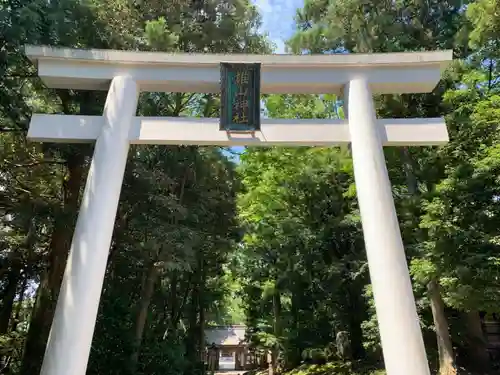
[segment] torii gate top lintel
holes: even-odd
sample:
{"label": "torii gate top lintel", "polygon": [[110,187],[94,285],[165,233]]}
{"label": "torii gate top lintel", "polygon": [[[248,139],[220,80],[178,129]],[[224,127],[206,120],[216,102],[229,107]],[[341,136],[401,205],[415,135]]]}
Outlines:
{"label": "torii gate top lintel", "polygon": [[452,58],[452,50],[439,51],[363,54],[295,55],[219,54],[200,54],[105,50],[92,49],[88,50],[27,45],[25,49],[26,55],[38,65],[39,75],[48,87],[78,89],[107,90],[113,77],[125,73],[132,75],[142,91],[154,91],[214,93],[220,90],[220,62],[245,63],[262,63],[262,79],[261,92],[265,94],[281,93],[321,94],[328,93],[340,93],[343,86],[353,78],[361,73],[368,79],[372,93],[411,93],[430,92],[439,81],[441,72],[447,67]]}
{"label": "torii gate top lintel", "polygon": [[[114,77],[127,76],[132,78],[139,91],[178,92],[220,92],[221,62],[244,63],[261,63],[260,92],[265,93],[293,93],[310,94],[331,93],[342,94],[346,86],[354,79],[361,78],[366,81],[370,95],[377,93],[414,93],[431,91],[438,83],[442,71],[451,61],[453,51],[415,52],[375,54],[297,55],[194,54],[104,50],[86,50],[37,46],[25,46],[26,54],[38,67],[39,75],[48,87],[57,88],[108,90]],[[129,142],[135,144],[186,144],[234,146],[239,145],[253,145],[324,146],[349,143],[351,139],[347,121],[335,119],[268,120],[263,118],[261,129],[250,136],[220,132],[217,119],[176,118],[159,117],[155,118],[135,117],[130,125]],[[68,142],[89,142],[97,139],[105,120],[102,116],[36,115],[32,117],[28,138],[35,141]],[[437,145],[449,141],[444,119],[379,119],[379,132],[383,145]]]}

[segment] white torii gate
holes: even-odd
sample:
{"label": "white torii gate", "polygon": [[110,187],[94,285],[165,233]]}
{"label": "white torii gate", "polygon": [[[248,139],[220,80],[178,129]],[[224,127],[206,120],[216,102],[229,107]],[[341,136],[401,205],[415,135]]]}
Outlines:
{"label": "white torii gate", "polygon": [[[383,151],[383,145],[438,145],[449,141],[444,119],[376,119],[372,94],[389,93],[423,93],[432,91],[452,58],[452,51],[380,54],[319,55],[245,55],[177,54],[99,50],[82,50],[27,46],[26,55],[38,65],[39,75],[49,88],[108,90],[103,116],[33,115],[27,137],[34,141],[67,142],[96,142],[94,152],[41,372],[45,375],[85,375],[128,152],[129,144],[263,145],[311,146],[326,146],[351,143],[357,193],[386,369],[389,375],[430,375]],[[135,117],[139,91],[217,93],[220,89],[220,62],[245,63],[262,63],[261,93],[294,93],[311,94],[334,93],[343,96],[348,107],[346,120],[263,120],[260,131],[252,133],[231,133],[220,131],[218,119],[151,117]]]}

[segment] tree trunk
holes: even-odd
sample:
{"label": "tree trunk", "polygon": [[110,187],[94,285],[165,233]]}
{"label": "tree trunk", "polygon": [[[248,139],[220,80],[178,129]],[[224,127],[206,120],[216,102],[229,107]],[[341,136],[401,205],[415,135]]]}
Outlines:
{"label": "tree trunk", "polygon": [[199,347],[198,349],[200,354],[198,359],[202,362],[204,358],[205,344],[205,301],[204,297],[205,293],[206,275],[206,268],[204,264],[203,255],[199,261],[199,267],[202,268],[197,271],[201,273],[200,291],[200,295],[198,299],[199,317],[199,324],[198,343]]}
{"label": "tree trunk", "polygon": [[470,363],[475,370],[482,372],[484,372],[490,369],[490,358],[487,349],[487,343],[485,339],[480,317],[479,312],[475,310],[465,313],[468,347],[468,356],[470,359]]}
{"label": "tree trunk", "polygon": [[[33,216],[32,216],[26,221],[25,232],[26,234],[25,239],[10,262],[10,271],[8,271],[7,280],[4,293],[1,300],[2,302],[0,310],[0,335],[7,333],[9,329],[9,324],[12,317],[12,313],[18,285],[22,278],[21,274],[26,264],[30,261],[33,248],[33,242],[35,238],[35,229]],[[27,276],[25,274],[21,293],[24,293]],[[24,257],[21,255],[24,251]],[[14,322],[14,327],[17,325]]]}
{"label": "tree trunk", "polygon": [[408,147],[403,147],[400,149],[400,153],[403,165],[403,169],[405,172],[408,191],[411,195],[416,195],[418,192],[418,182],[415,175],[414,170],[415,172],[415,166],[413,160],[409,151]]}
{"label": "tree trunk", "polygon": [[205,343],[205,312],[203,306],[200,306],[199,309],[199,354],[200,352],[199,361],[203,361],[204,357]]}
{"label": "tree trunk", "polygon": [[300,318],[299,313],[300,299],[298,294],[295,289],[292,291],[291,302],[291,312],[292,324],[294,335],[293,343],[292,347],[288,351],[288,355],[286,359],[285,368],[288,370],[299,366],[302,359],[301,355],[304,348],[302,346],[302,341],[300,335]]}
{"label": "tree trunk", "polygon": [[7,280],[4,292],[2,296],[2,303],[0,311],[0,335],[4,334],[8,332],[9,324],[12,314],[13,307],[21,272],[20,268],[16,266],[11,269],[8,273]]}
{"label": "tree trunk", "polygon": [[352,285],[347,287],[348,291],[349,306],[352,310],[348,318],[350,338],[350,345],[352,358],[356,360],[361,360],[365,358],[366,352],[363,343],[363,334],[362,327],[364,307],[361,300],[362,292],[361,290],[357,290],[357,294],[351,289],[359,289]]}
{"label": "tree trunk", "polygon": [[28,281],[28,277],[29,276],[25,275],[22,282],[21,289],[19,292],[19,298],[12,326],[12,331],[16,331],[17,327],[20,322],[21,318],[21,313],[23,309],[23,307],[24,299],[27,288]]}
{"label": "tree trunk", "polygon": [[444,303],[442,299],[439,285],[437,281],[433,279],[429,282],[427,286],[436,334],[439,358],[439,375],[448,375],[455,374],[455,368],[452,344],[448,329],[448,324],[444,309]]}
{"label": "tree trunk", "polygon": [[[180,283],[180,289],[182,292],[182,296],[178,299],[177,292],[177,277],[175,277],[175,287],[174,284],[174,279],[172,279],[171,285],[171,291],[169,297],[169,302],[171,305],[170,320],[168,321],[166,330],[163,337],[165,340],[171,330],[174,334],[176,333],[187,301],[192,291],[191,287],[192,273],[189,273],[189,275],[185,281]],[[176,276],[178,271],[174,271]],[[182,284],[186,284],[183,289]]]}
{"label": "tree trunk", "polygon": [[56,218],[50,244],[47,269],[43,274],[36,295],[36,300],[33,309],[25,346],[20,374],[25,375],[38,374],[40,371],[46,344],[55,310],[57,299],[65,268],[72,237],[83,177],[85,171],[84,164],[86,155],[77,149],[67,157],[67,164],[68,178],[63,187],[64,197],[62,214]]}
{"label": "tree trunk", "polygon": [[199,346],[199,325],[198,325],[200,289],[200,282],[199,277],[192,289],[188,315],[188,322],[189,326],[185,343],[186,347],[186,357],[190,365],[186,370],[185,374],[189,374],[193,373],[199,361],[200,355],[198,350]]}
{"label": "tree trunk", "polygon": [[[449,327],[444,308],[444,302],[442,298],[439,284],[436,279],[432,279],[427,285],[427,287],[435,329],[438,348],[439,362],[439,375],[451,375],[456,374],[453,349],[449,332]],[[407,147],[403,147],[401,151],[403,166],[407,179],[408,190],[410,194],[414,196],[419,194],[418,187],[418,182],[415,176],[415,164]]]}
{"label": "tree trunk", "polygon": [[158,270],[153,261],[152,263],[147,271],[146,277],[142,287],[140,303],[136,318],[134,338],[133,351],[130,358],[131,363],[130,367],[132,375],[135,371],[138,363],[140,349],[147,319],[148,311],[154,292],[155,285],[158,275]]}
{"label": "tree trunk", "polygon": [[191,352],[189,359],[191,363],[191,373],[198,373],[203,370],[203,367],[201,361],[203,351],[202,350],[204,342],[204,332],[202,332],[204,323],[203,300],[204,282],[205,274],[203,265],[204,261],[204,256],[201,248],[197,253],[197,265],[195,271],[195,285],[192,291],[191,304],[191,310],[189,316],[189,337],[187,350]]}
{"label": "tree trunk", "polygon": [[[344,305],[345,307],[343,320],[347,321],[347,327],[345,327],[349,333],[349,354],[352,358],[351,359],[361,360],[365,358],[366,354],[363,344],[363,333],[361,325],[366,318],[365,314],[366,308],[363,304],[362,298],[364,283],[360,283],[350,278],[351,266],[348,259],[344,261],[345,265],[342,271],[341,276],[344,281],[342,284],[342,293],[345,297]],[[336,341],[336,337],[332,337],[333,341]]]}
{"label": "tree trunk", "polygon": [[[273,296],[273,304],[274,326],[274,335],[278,341],[282,335],[281,317],[281,313],[282,309],[280,292],[275,289]],[[271,365],[269,369],[269,375],[276,375],[278,370],[278,366],[279,346],[277,341],[274,347],[271,352]]]}
{"label": "tree trunk", "polygon": [[174,320],[177,315],[178,308],[177,303],[177,298],[178,290],[177,292],[178,280],[178,272],[177,270],[173,270],[172,272],[169,295],[170,305],[170,320]]}

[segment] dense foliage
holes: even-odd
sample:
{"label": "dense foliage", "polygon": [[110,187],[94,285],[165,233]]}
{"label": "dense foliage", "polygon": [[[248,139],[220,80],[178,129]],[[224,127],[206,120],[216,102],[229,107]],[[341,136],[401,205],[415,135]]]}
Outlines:
{"label": "dense foliage", "polygon": [[[451,140],[445,147],[386,148],[386,156],[399,218],[412,275],[415,294],[428,354],[434,368],[442,374],[451,374],[462,367],[484,374],[498,365],[484,326],[500,308],[496,300],[500,280],[498,228],[498,175],[496,162],[498,155],[499,96],[498,43],[499,38],[498,1],[477,1],[467,5],[462,1],[339,1],[307,0],[297,14],[297,31],[287,44],[294,53],[388,52],[453,49],[456,60],[434,92],[424,95],[385,95],[375,98],[379,117],[446,117]],[[302,361],[350,361],[353,368],[381,364],[381,351],[357,205],[349,150],[331,149],[249,149],[243,156],[239,167],[243,189],[238,201],[240,218],[245,229],[241,274],[248,322],[253,331],[254,345],[267,347],[274,352],[274,368],[295,368]],[[319,97],[283,95],[267,97],[266,102],[271,117],[342,117],[341,101],[327,95]],[[338,347],[338,334],[348,333],[350,346],[347,356]]]}
{"label": "dense foliage", "polygon": [[[88,370],[88,374],[192,374],[202,370],[203,330],[211,324],[247,323],[252,347],[272,352],[272,373],[292,370],[292,374],[330,374],[369,371],[383,367],[349,148],[248,148],[234,164],[227,151],[215,147],[133,146],[130,151]],[[432,94],[386,95],[375,98],[379,117],[446,117],[451,141],[444,147],[386,148],[386,156],[429,359],[434,369],[448,375],[463,367],[483,375],[499,365],[485,335],[484,322],[499,312],[500,262],[499,204],[500,152],[498,129],[500,118],[500,41],[499,0],[457,1],[306,0],[296,16],[296,33],[287,44],[294,53],[386,52],[453,49],[456,59]],[[31,113],[100,114],[106,93],[47,89],[22,51],[24,43],[86,48],[105,48],[192,52],[269,53],[273,46],[258,31],[260,16],[248,0],[82,1],[0,0],[0,373],[31,375],[39,373],[92,150],[90,145],[35,144],[25,141]],[[139,99],[139,115],[218,117],[220,104],[217,94],[143,93]],[[342,98],[329,95],[269,95],[264,98],[267,116],[279,118],[343,118]]]}

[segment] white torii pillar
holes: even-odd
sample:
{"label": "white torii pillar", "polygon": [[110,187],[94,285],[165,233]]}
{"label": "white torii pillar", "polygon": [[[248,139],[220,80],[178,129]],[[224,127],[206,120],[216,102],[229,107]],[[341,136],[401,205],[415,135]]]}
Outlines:
{"label": "white torii pillar", "polygon": [[41,375],[85,375],[91,346],[113,230],[129,147],[129,130],[136,111],[139,90],[134,80],[127,76],[118,76],[113,79],[110,86],[103,115],[104,123],[96,143],[92,162],[90,167],[62,284],[41,370]]}
{"label": "white torii pillar", "polygon": [[379,134],[371,91],[368,83],[365,77],[361,76],[350,81],[345,88],[345,98],[348,102],[348,117],[356,187],[372,286],[386,370],[388,375],[430,375],[429,368],[415,304],[412,287],[395,207],[381,140]]}
{"label": "white torii pillar", "polygon": [[[236,146],[247,145],[326,146],[351,143],[357,192],[385,362],[388,375],[430,375],[417,314],[407,265],[382,147],[386,145],[438,145],[449,141],[444,119],[376,119],[371,93],[409,93],[431,91],[439,80],[441,71],[451,61],[452,51],[389,54],[314,56],[174,54],[145,54],[138,52],[58,49],[27,46],[27,55],[38,64],[39,74],[49,87],[100,90],[109,88],[104,116],[32,115],[28,138],[35,141],[66,142],[91,142],[97,140],[93,157],[41,373],[45,375],[85,375],[129,145],[134,144],[184,144]],[[262,62],[263,70],[261,89],[263,93],[293,93],[314,94],[344,91],[348,104],[348,120],[263,120],[261,130],[250,135],[232,134],[219,131],[218,119],[135,117],[139,87],[145,91],[219,92],[219,63],[223,62]]]}

